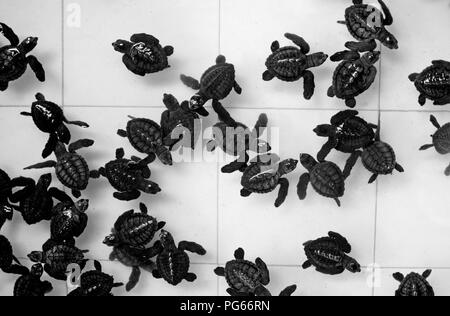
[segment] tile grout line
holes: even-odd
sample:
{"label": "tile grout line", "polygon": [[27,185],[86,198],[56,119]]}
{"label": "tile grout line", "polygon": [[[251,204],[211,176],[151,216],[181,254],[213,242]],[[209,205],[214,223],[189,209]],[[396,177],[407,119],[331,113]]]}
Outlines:
{"label": "tile grout line", "polygon": [[[216,163],[216,217],[217,215],[216,222],[216,263],[219,267],[220,253],[219,249],[220,245],[220,214],[219,207],[220,207],[219,203],[220,186],[219,179],[220,175],[219,171],[220,165],[218,160]],[[222,9],[221,4],[221,0],[218,0],[218,54],[221,55],[221,13]],[[216,276],[217,288],[217,296],[219,296],[220,290],[220,285],[219,276]]]}

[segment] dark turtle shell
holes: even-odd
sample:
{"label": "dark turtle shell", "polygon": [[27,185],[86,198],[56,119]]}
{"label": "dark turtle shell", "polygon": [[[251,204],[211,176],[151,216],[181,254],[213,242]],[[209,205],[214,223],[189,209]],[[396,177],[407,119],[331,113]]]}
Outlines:
{"label": "dark turtle shell", "polygon": [[52,289],[52,285],[47,281],[41,281],[40,278],[31,274],[27,274],[29,275],[24,275],[19,277],[16,282],[14,288],[13,295],[16,297],[42,297],[46,295]]}
{"label": "dark turtle shell", "polygon": [[[247,190],[256,193],[267,193],[271,192],[276,189],[279,183],[280,175],[277,170],[271,169],[266,165],[256,163],[252,163],[245,171],[241,181],[241,185]],[[268,169],[263,168],[267,167]]]}
{"label": "dark turtle shell", "polygon": [[13,250],[11,244],[7,238],[1,235],[0,236],[0,269],[2,270],[7,268],[11,266],[13,261]]}
{"label": "dark turtle shell", "polygon": [[148,154],[157,152],[159,148],[163,146],[163,138],[162,131],[159,125],[155,122],[151,120],[142,118],[137,118],[129,121],[127,125],[127,134],[130,142],[133,147],[138,151],[142,153]]}
{"label": "dark turtle shell", "polygon": [[337,137],[338,141],[336,148],[339,151],[346,153],[353,153],[357,149],[362,148],[369,144],[375,138],[375,134],[372,127],[369,126],[367,122],[363,119],[359,117],[351,117],[345,121],[345,122],[340,128],[337,133]]}
{"label": "dark turtle shell", "polygon": [[389,144],[379,141],[378,141],[373,144],[365,149],[362,154],[362,162],[366,169],[375,174],[387,175],[392,173],[395,168],[396,164],[396,157],[395,153],[393,149]]}
{"label": "dark turtle shell", "polygon": [[436,64],[427,68],[417,77],[415,81],[415,85],[419,92],[423,93],[428,98],[432,100],[438,100],[442,98],[450,95],[450,67],[446,67],[441,65]]}
{"label": "dark turtle shell", "polygon": [[415,273],[411,273],[407,275],[401,283],[398,290],[396,292],[396,296],[405,297],[431,297],[435,296],[433,289],[426,279],[422,275]]}
{"label": "dark turtle shell", "polygon": [[117,223],[115,227],[115,234],[118,239],[122,242],[127,244],[130,246],[141,247],[145,246],[150,243],[153,239],[158,229],[158,224],[156,219],[146,214],[140,213],[136,213],[132,214],[125,214],[126,218],[120,218]]}
{"label": "dark turtle shell", "polygon": [[353,37],[361,41],[378,38],[380,31],[382,31],[384,26],[375,26],[369,25],[367,21],[371,20],[371,16],[383,16],[382,12],[373,6],[369,6],[365,4],[357,4],[359,5],[354,5],[346,9],[345,16],[346,24],[349,31]]}
{"label": "dark turtle shell", "polygon": [[254,293],[255,291],[261,284],[262,275],[256,264],[246,260],[234,260],[227,263],[225,267],[225,277],[227,282],[230,287],[242,293]]}
{"label": "dark turtle shell", "polygon": [[79,155],[74,153],[63,153],[58,159],[57,164],[55,168],[57,177],[63,185],[69,188],[81,191],[87,188],[89,180],[89,168],[87,163],[85,159]]}
{"label": "dark turtle shell", "polygon": [[327,272],[329,274],[342,274],[345,270],[344,262],[345,255],[341,249],[336,241],[329,237],[325,237],[314,241],[307,242],[305,245],[305,253],[307,257],[311,264],[323,272]]}
{"label": "dark turtle shell", "polygon": [[55,240],[68,240],[74,237],[79,237],[84,231],[87,225],[88,220],[88,216],[83,212],[77,209],[73,204],[74,203],[65,202],[63,203],[58,203],[53,210],[54,215],[51,220],[50,227],[51,234],[51,238]]}
{"label": "dark turtle shell", "polygon": [[117,159],[106,164],[105,168],[106,172],[106,176],[111,185],[117,190],[122,192],[131,191],[140,188],[141,184],[144,179],[144,172],[140,169],[133,169],[128,166],[133,161],[126,159]]}
{"label": "dark turtle shell", "polygon": [[52,217],[53,200],[51,196],[45,191],[39,190],[35,190],[32,195],[20,201],[19,208],[21,214],[25,222],[29,225],[36,224],[44,220],[50,220]]}
{"label": "dark turtle shell", "polygon": [[140,266],[147,261],[148,261],[148,258],[144,257],[140,254],[143,254],[137,250],[126,245],[124,245],[114,246],[112,256],[119,261],[119,262],[128,267],[138,267]]}
{"label": "dark turtle shell", "polygon": [[27,68],[28,63],[25,55],[18,50],[18,48],[11,46],[5,46],[0,49],[0,80],[5,81],[12,81],[17,79],[21,77],[25,72]]}
{"label": "dark turtle shell", "polygon": [[450,153],[450,123],[448,123],[444,125],[439,129],[437,131],[433,136],[433,143],[437,152],[441,154],[446,154]]}
{"label": "dark turtle shell", "polygon": [[221,100],[227,97],[233,89],[235,82],[235,70],[234,65],[227,63],[220,63],[209,68],[202,76],[200,82],[200,93],[205,96],[209,99],[217,100]]}
{"label": "dark turtle shell", "polygon": [[370,76],[370,74],[377,71],[374,66],[370,66],[366,69],[360,62],[344,61],[339,64],[334,73],[333,80],[333,85],[335,93],[337,97],[343,99],[348,98],[355,97],[361,94],[370,88],[374,81],[375,76]]}
{"label": "dark turtle shell", "polygon": [[335,198],[342,197],[345,191],[345,180],[343,174],[341,170],[335,163],[331,162],[324,162],[316,165],[310,173],[310,180],[313,187],[320,195],[331,198]]}
{"label": "dark turtle shell", "polygon": [[281,48],[269,56],[266,62],[266,67],[279,79],[284,81],[291,82],[299,80],[303,75],[306,68],[306,57],[298,48],[291,46]]}
{"label": "dark turtle shell", "polygon": [[[180,107],[174,111],[167,110],[162,114],[161,127],[162,133],[164,138],[170,136],[174,130],[178,127],[183,127],[190,131],[191,135],[191,141],[196,142],[199,131],[195,129],[197,128],[195,121],[200,118],[195,112],[191,111],[186,111]],[[167,142],[166,145],[172,145],[179,141],[175,139],[172,144]],[[192,143],[192,147],[196,144]]]}
{"label": "dark turtle shell", "polygon": [[182,282],[185,278],[189,271],[190,265],[190,261],[189,257],[186,252],[182,251],[178,249],[171,249],[169,250],[164,250],[157,258],[157,269],[160,273],[162,278],[170,284],[175,286]]}
{"label": "dark turtle shell", "polygon": [[80,277],[80,287],[68,294],[68,296],[87,296],[96,297],[111,296],[111,292],[114,286],[114,278],[107,274],[103,273],[99,271],[90,271],[83,273]]}
{"label": "dark turtle shell", "polygon": [[156,43],[152,45],[148,43],[139,42],[139,43],[134,44],[130,51],[130,55],[134,64],[140,69],[148,73],[153,73],[161,71],[169,67],[167,55],[165,51],[161,45]]}
{"label": "dark turtle shell", "polygon": [[31,110],[32,118],[35,124],[42,132],[46,133],[50,133],[55,132],[59,129],[63,122],[64,118],[63,110],[56,104],[52,102],[46,101],[37,101],[32,104]]}
{"label": "dark turtle shell", "polygon": [[[223,122],[220,122],[214,125],[214,129],[220,131],[220,135],[214,134],[214,137],[219,146],[221,146],[222,150],[228,154],[234,156],[238,156],[243,149],[249,148],[249,135],[245,133],[245,138],[241,133],[244,131],[248,131],[248,127],[241,123],[236,122],[236,126],[234,132],[234,137],[229,137],[229,132],[231,131],[231,127],[227,124]],[[218,137],[221,136],[222,138]]]}
{"label": "dark turtle shell", "polygon": [[59,244],[61,245],[55,245],[44,251],[44,259],[42,263],[46,264],[45,265],[45,271],[52,277],[58,280],[66,280],[67,267],[71,264],[78,264],[80,267],[84,265],[84,253],[87,251],[82,251],[74,246]]}

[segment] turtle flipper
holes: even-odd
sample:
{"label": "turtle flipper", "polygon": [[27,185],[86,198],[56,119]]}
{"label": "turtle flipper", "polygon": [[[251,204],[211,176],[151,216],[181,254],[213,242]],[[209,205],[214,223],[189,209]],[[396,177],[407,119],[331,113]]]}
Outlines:
{"label": "turtle flipper", "polygon": [[280,47],[280,43],[278,41],[274,41],[271,45],[271,50],[272,52],[276,52]]}
{"label": "turtle flipper", "polygon": [[45,80],[45,71],[42,65],[38,60],[36,57],[31,55],[27,57],[27,61],[31,68],[34,72],[36,76],[39,81],[44,82]]}
{"label": "turtle flipper", "polygon": [[323,162],[329,154],[333,148],[334,149],[337,145],[337,139],[335,138],[329,138],[329,139],[323,146],[317,155],[317,159],[319,162]]}
{"label": "turtle flipper", "polygon": [[228,174],[233,173],[240,170],[245,166],[246,167],[249,160],[249,157],[247,153],[245,153],[245,155],[244,159],[241,157],[240,157],[236,160],[225,166],[221,169],[222,173]]}
{"label": "turtle flipper", "polygon": [[447,176],[450,176],[450,165],[448,167],[447,165],[447,169],[446,167],[444,174]]}
{"label": "turtle flipper", "polygon": [[114,198],[115,198],[122,201],[129,201],[134,200],[139,198],[141,194],[138,190],[133,190],[135,191],[121,192],[116,192],[113,194]]}
{"label": "turtle flipper", "polygon": [[167,57],[168,56],[172,56],[174,52],[174,47],[172,46],[165,46],[163,49]]}
{"label": "turtle flipper", "polygon": [[6,91],[9,85],[10,84],[6,81],[0,81],[0,91]]}
{"label": "turtle flipper", "polygon": [[65,117],[64,119],[65,123],[72,125],[75,125],[81,127],[86,128],[90,127],[88,126],[90,125],[82,121],[68,121]]}
{"label": "turtle flipper", "polygon": [[307,269],[311,267],[312,267],[312,263],[308,260],[304,262],[302,266],[303,269]]}
{"label": "turtle flipper", "polygon": [[297,194],[300,200],[304,200],[306,198],[307,192],[307,188],[309,184],[310,180],[310,176],[309,173],[304,173],[300,178],[297,187]]}
{"label": "turtle flipper", "polygon": [[255,290],[255,293],[253,293],[257,296],[266,297],[270,297],[272,296],[269,290],[263,286],[259,285]]}
{"label": "turtle flipper", "polygon": [[420,94],[418,100],[419,104],[422,106],[424,106],[426,103],[427,98],[426,95],[422,94]]}
{"label": "turtle flipper", "polygon": [[430,121],[433,125],[434,126],[438,129],[442,128],[441,127],[441,126],[438,121],[434,115],[430,115]]}
{"label": "turtle flipper", "polygon": [[132,290],[137,284],[139,281],[141,274],[140,268],[138,267],[133,267],[132,270],[128,283],[126,285],[126,291],[128,292]]}
{"label": "turtle flipper", "polygon": [[327,96],[332,98],[335,97],[335,91],[333,86],[331,86],[327,91]]}
{"label": "turtle flipper", "polygon": [[304,81],[304,97],[306,100],[310,100],[311,99],[313,95],[315,90],[315,86],[314,75],[311,71],[307,70],[308,71],[305,71],[303,75]]}
{"label": "turtle flipper", "polygon": [[290,286],[286,288],[281,292],[279,296],[292,296],[293,293],[297,290],[297,286],[295,285],[291,285],[293,286]]}
{"label": "turtle flipper", "polygon": [[434,147],[434,144],[427,144],[422,146],[421,146],[419,150],[422,151],[427,150]]}
{"label": "turtle flipper", "polygon": [[29,272],[29,271],[27,267],[20,265],[14,264],[4,269],[2,271],[8,274],[27,275]]}
{"label": "turtle flipper", "polygon": [[150,45],[157,45],[159,44],[159,40],[153,36],[148,34],[143,33],[139,33],[137,34],[133,34],[130,39],[132,42],[136,43],[143,42]]}
{"label": "turtle flipper", "polygon": [[265,262],[260,258],[256,258],[255,263],[259,270],[260,270],[261,276],[261,283],[264,285],[268,285],[270,282],[270,276],[268,268]]}
{"label": "turtle flipper", "polygon": [[295,43],[295,44],[301,48],[301,52],[306,55],[307,54],[310,52],[310,47],[308,43],[301,37],[297,35],[289,33],[286,33],[285,36],[288,39]]}
{"label": "turtle flipper", "polygon": [[382,10],[384,14],[383,23],[386,26],[388,26],[393,24],[393,18],[391,13],[389,9],[386,4],[385,4],[383,0],[378,0],[379,4],[380,3]]}
{"label": "turtle flipper", "polygon": [[356,99],[354,98],[349,98],[345,100],[345,102],[346,106],[350,108],[354,108],[356,105]]}
{"label": "turtle flipper", "polygon": [[361,5],[363,2],[363,0],[352,0],[354,5]]}
{"label": "turtle flipper", "polygon": [[376,49],[377,45],[375,40],[370,40],[366,41],[358,42],[350,41],[345,44],[345,48],[346,47],[352,51],[359,52],[367,52],[372,51]]}
{"label": "turtle flipper", "polygon": [[197,275],[193,273],[188,273],[185,278],[185,280],[189,282],[193,282],[197,279]]}
{"label": "turtle flipper", "polygon": [[219,267],[215,269],[214,272],[217,276],[219,276],[224,277],[225,275],[225,269],[223,267]]}
{"label": "turtle flipper", "polygon": [[240,193],[241,197],[249,197],[252,193],[252,192],[244,188],[242,189],[241,189]]}
{"label": "turtle flipper", "polygon": [[450,104],[450,96],[446,96],[442,98],[434,101],[434,105],[442,106],[443,105]]}
{"label": "turtle flipper", "polygon": [[368,184],[369,183],[370,184],[374,183],[377,179],[378,178],[378,174],[373,174],[369,180]]}
{"label": "turtle flipper", "polygon": [[345,51],[338,52],[331,56],[330,59],[330,60],[334,62],[338,62],[344,60],[350,61],[354,61],[360,58],[360,54],[358,52],[350,50],[350,51],[347,50]]}
{"label": "turtle flipper", "polygon": [[44,159],[51,155],[51,154],[55,149],[57,145],[58,141],[58,137],[55,133],[51,133],[49,138],[42,153],[42,158],[44,158]]}
{"label": "turtle flipper", "polygon": [[219,120],[232,127],[236,127],[238,126],[237,122],[233,119],[229,113],[218,100],[213,100],[212,105],[214,110],[217,114],[219,118]]}
{"label": "turtle flipper", "polygon": [[73,202],[70,196],[68,195],[63,191],[53,187],[48,190],[49,195],[54,198],[62,202]]}
{"label": "turtle flipper", "polygon": [[209,112],[203,107],[199,107],[197,108],[193,111],[201,116],[205,117],[209,116]]}
{"label": "turtle flipper", "polygon": [[345,111],[341,111],[335,115],[331,118],[330,123],[335,126],[338,126],[344,123],[348,118],[357,116],[359,113],[358,111],[352,110],[343,110]]}
{"label": "turtle flipper", "polygon": [[70,144],[68,148],[69,152],[74,153],[78,150],[82,148],[86,148],[91,147],[94,143],[94,141],[89,139],[82,139],[80,140],[79,140]]}
{"label": "turtle flipper", "polygon": [[355,152],[351,154],[347,161],[345,166],[343,172],[344,179],[346,179],[350,176],[351,172],[360,156],[361,156],[361,152],[359,151],[355,151]]}
{"label": "turtle flipper", "polygon": [[183,83],[187,86],[195,90],[199,90],[200,88],[200,82],[192,77],[187,76],[183,75],[181,75],[180,78]]}
{"label": "turtle flipper", "polygon": [[394,279],[398,281],[399,282],[403,282],[404,278],[404,275],[401,273],[394,273],[393,275]]}
{"label": "turtle flipper", "polygon": [[194,242],[182,241],[181,243],[180,241],[178,248],[183,251],[185,250],[190,252],[195,253],[199,255],[204,255],[206,254],[206,250],[200,245]]}
{"label": "turtle flipper", "polygon": [[403,173],[404,171],[404,169],[400,164],[396,163],[395,168],[395,170],[399,171],[397,172]]}
{"label": "turtle flipper", "polygon": [[36,169],[51,168],[57,167],[56,166],[56,161],[48,161],[40,163],[24,168],[24,170]]}
{"label": "turtle flipper", "polygon": [[411,82],[415,82],[420,75],[421,74],[415,73],[414,73],[410,75],[409,74],[408,78]]}
{"label": "turtle flipper", "polygon": [[8,40],[12,46],[18,46],[20,42],[20,41],[18,37],[10,27],[3,23],[0,23],[0,33],[2,33]]}
{"label": "turtle flipper", "polygon": [[289,188],[289,182],[287,179],[283,178],[282,177],[279,181],[280,188],[279,191],[277,199],[275,203],[275,207],[280,207],[285,201],[288,194]]}
{"label": "turtle flipper", "polygon": [[275,73],[274,75],[271,71],[267,70],[263,73],[263,76],[262,77],[264,81],[270,81],[275,78]]}
{"label": "turtle flipper", "polygon": [[180,105],[177,99],[171,94],[164,94],[163,98],[163,102],[166,107],[169,111],[175,111],[179,109],[180,107]]}
{"label": "turtle flipper", "polygon": [[124,149],[123,148],[120,148],[116,149],[115,155],[116,159],[123,159],[125,155]]}
{"label": "turtle flipper", "polygon": [[433,60],[432,63],[432,65],[437,66],[443,66],[449,68],[450,68],[450,62],[445,60]]}
{"label": "turtle flipper", "polygon": [[242,93],[242,89],[240,85],[235,81],[234,80],[234,85],[233,87],[235,91],[238,95],[241,95]]}
{"label": "turtle flipper", "polygon": [[216,59],[216,64],[225,64],[226,62],[226,57],[222,55],[219,55]]}

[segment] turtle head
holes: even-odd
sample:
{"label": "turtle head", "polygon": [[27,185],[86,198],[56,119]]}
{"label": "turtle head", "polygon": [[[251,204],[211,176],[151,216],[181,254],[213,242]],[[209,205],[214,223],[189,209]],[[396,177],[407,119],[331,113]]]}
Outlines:
{"label": "turtle head", "polygon": [[399,48],[398,41],[395,36],[386,30],[383,30],[380,34],[379,41],[387,47],[391,49],[397,49]]}
{"label": "turtle head", "polygon": [[145,184],[144,188],[143,186],[143,191],[146,193],[152,194],[156,194],[162,191],[158,184],[155,183],[151,181],[146,181]]}
{"label": "turtle head", "polygon": [[128,52],[129,52],[133,45],[132,43],[124,40],[118,40],[112,44],[113,46],[116,51],[124,54]]}
{"label": "turtle head", "polygon": [[33,262],[42,262],[43,260],[43,252],[39,251],[32,251],[28,256],[29,259]]}
{"label": "turtle head", "polygon": [[313,130],[316,134],[317,136],[322,137],[333,137],[336,135],[337,129],[335,126],[328,124],[322,124],[324,125],[319,125]]}
{"label": "turtle head", "polygon": [[360,265],[355,259],[348,257],[346,261],[345,262],[345,268],[352,273],[357,273],[361,272],[361,267]]}
{"label": "turtle head", "polygon": [[317,67],[323,64],[327,60],[329,56],[326,54],[322,52],[317,52],[319,53],[316,53],[309,55],[310,60],[310,64],[309,66],[313,67]]}
{"label": "turtle head", "polygon": [[52,177],[50,173],[42,175],[39,179],[39,184],[46,188],[48,188],[50,185],[52,181]]}
{"label": "turtle head", "polygon": [[169,166],[173,165],[173,161],[171,152],[165,147],[163,146],[161,146],[157,153],[158,158],[159,158],[164,165],[169,165]]}
{"label": "turtle head", "polygon": [[115,234],[113,233],[104,238],[103,244],[108,245],[106,246],[112,247],[116,246],[118,243],[118,241]]}
{"label": "turtle head", "polygon": [[190,106],[191,110],[195,111],[196,110],[203,107],[207,100],[201,95],[200,94],[196,94],[191,98],[190,102]]}
{"label": "turtle head", "polygon": [[80,212],[85,213],[89,207],[89,200],[87,199],[81,199],[75,203],[75,206]]}
{"label": "turtle head", "polygon": [[363,63],[365,63],[368,65],[373,65],[379,61],[381,54],[381,52],[379,51],[371,51],[373,52],[369,52],[363,55],[361,59]]}
{"label": "turtle head", "polygon": [[312,169],[317,163],[317,161],[311,155],[307,154],[301,154],[300,157],[300,161],[301,163],[308,171]]}
{"label": "turtle head", "polygon": [[172,235],[168,231],[164,230],[161,230],[160,236],[160,240],[164,248],[176,247],[175,246],[175,242]]}
{"label": "turtle head", "polygon": [[30,272],[32,276],[39,278],[43,275],[43,268],[41,264],[37,264],[33,265]]}
{"label": "turtle head", "polygon": [[283,174],[288,174],[292,172],[296,169],[298,164],[298,160],[292,159],[287,159],[280,163],[280,172]]}
{"label": "turtle head", "polygon": [[30,52],[36,47],[38,42],[38,38],[36,37],[27,37],[19,46],[19,48],[22,52],[26,54]]}
{"label": "turtle head", "polygon": [[67,152],[66,146],[63,142],[59,141],[58,141],[55,147],[55,148],[54,152],[57,157],[60,155],[61,155]]}

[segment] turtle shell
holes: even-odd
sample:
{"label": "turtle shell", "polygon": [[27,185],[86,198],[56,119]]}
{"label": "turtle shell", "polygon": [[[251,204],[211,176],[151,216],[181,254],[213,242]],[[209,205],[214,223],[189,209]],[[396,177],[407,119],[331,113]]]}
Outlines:
{"label": "turtle shell", "polygon": [[168,59],[166,54],[164,50],[160,44],[155,44],[151,45],[147,43],[140,42],[135,44],[134,44],[130,51],[130,55],[134,64],[141,70],[145,71],[147,73],[153,73],[161,71],[169,67],[168,63]]}
{"label": "turtle shell", "polygon": [[225,267],[226,277],[227,282],[230,287],[242,293],[253,293],[257,287],[261,285],[261,280],[262,278],[261,273],[257,266],[253,263],[249,261],[245,260],[234,260],[227,263]]}
{"label": "turtle shell", "polygon": [[269,166],[261,164],[256,163],[252,163],[245,171],[243,177],[241,181],[241,185],[247,190],[251,192],[258,193],[267,193],[271,192],[276,189],[278,185],[280,177],[278,171]]}
{"label": "turtle shell", "polygon": [[48,101],[37,101],[32,104],[31,111],[32,117],[35,124],[42,132],[47,133],[51,133],[57,131],[60,126],[63,122],[64,118],[63,110],[56,104]]}
{"label": "turtle shell", "polygon": [[450,153],[450,123],[447,123],[439,129],[438,130],[433,136],[433,143],[438,153],[442,154],[446,154]]}
{"label": "turtle shell", "polygon": [[44,258],[43,262],[45,265],[45,271],[52,277],[58,280],[67,280],[66,273],[68,265],[73,264],[78,264],[79,266],[83,266],[84,256],[84,252],[77,248],[67,245],[55,245],[44,251]]}
{"label": "turtle shell", "polygon": [[304,72],[306,68],[306,57],[298,48],[291,46],[281,48],[269,56],[266,62],[266,66],[269,71],[273,73],[278,79],[289,82],[297,81],[302,77]]}
{"label": "turtle shell", "polygon": [[[171,135],[174,130],[178,127],[183,127],[189,130],[192,136],[191,141],[197,141],[197,136],[199,132],[196,128],[195,122],[199,117],[195,112],[191,111],[186,111],[180,108],[175,111],[166,110],[162,115],[163,118],[167,118],[161,120],[161,125],[162,133],[164,138]],[[173,143],[174,144],[179,140],[174,140]],[[191,145],[194,146],[194,144]]]}
{"label": "turtle shell", "polygon": [[140,187],[141,183],[144,178],[143,170],[137,169],[131,169],[129,166],[132,160],[122,159],[117,159],[106,164],[105,168],[106,172],[106,176],[111,185],[117,190],[122,192],[131,191]]}
{"label": "turtle shell", "polygon": [[74,296],[77,294],[81,296],[90,296],[95,297],[110,296],[113,288],[114,282],[114,278],[107,274],[103,273],[99,271],[89,271],[82,274],[80,278],[80,286],[79,291],[74,293],[70,293],[69,296]]}
{"label": "turtle shell", "polygon": [[161,275],[164,280],[170,284],[175,286],[182,282],[188,273],[189,272],[190,262],[189,256],[185,252],[178,249],[171,250],[166,250],[161,253],[157,258],[157,268]]}
{"label": "turtle shell", "polygon": [[425,69],[419,76],[415,81],[415,85],[419,92],[424,94],[432,100],[437,100],[450,95],[450,68],[438,65],[434,65]]}
{"label": "turtle shell", "polygon": [[365,149],[362,154],[362,162],[366,169],[375,174],[379,174],[384,175],[391,174],[395,168],[396,164],[396,156],[394,151],[392,147],[388,144],[383,142],[378,141],[373,144]]}
{"label": "turtle shell", "polygon": [[50,220],[52,217],[53,200],[51,196],[46,191],[36,190],[32,195],[26,198],[20,202],[19,207],[21,213],[24,220],[28,225],[32,225],[40,222],[44,220]]}
{"label": "turtle shell", "polygon": [[222,149],[226,153],[233,156],[237,156],[249,148],[249,134],[241,134],[241,132],[248,131],[248,127],[241,123],[237,123],[237,127],[235,129],[233,133],[234,137],[229,137],[228,135],[229,129],[232,127],[222,122],[218,122],[213,128],[220,130],[220,135],[213,135],[216,141]]}
{"label": "turtle shell", "polygon": [[324,237],[326,238],[321,238],[315,241],[311,241],[305,244],[305,253],[307,257],[311,264],[320,270],[329,274],[334,275],[343,273],[345,269],[343,262],[346,255],[342,252],[338,244],[332,238]]}
{"label": "turtle shell", "polygon": [[221,100],[225,98],[229,95],[233,88],[235,83],[235,70],[234,65],[227,63],[222,63],[213,66],[208,69],[203,75],[200,81],[200,93],[208,98],[208,99]]}
{"label": "turtle shell", "polygon": [[310,173],[310,181],[313,187],[320,195],[331,198],[335,198],[342,197],[345,191],[345,180],[343,174],[341,170],[335,163],[331,162],[324,162],[316,165]]}
{"label": "turtle shell", "polygon": [[0,236],[0,269],[5,269],[11,266],[12,265],[13,257],[13,250],[11,244],[7,238],[1,235]]}
{"label": "turtle shell", "polygon": [[74,153],[63,153],[58,159],[56,167],[56,173],[57,177],[63,185],[71,189],[79,190],[81,191],[87,188],[89,180],[89,168],[87,163],[85,159],[79,155]]}
{"label": "turtle shell", "polygon": [[338,144],[336,147],[337,150],[346,153],[352,153],[357,149],[362,148],[369,144],[375,138],[375,134],[373,130],[366,121],[359,117],[351,117],[345,121],[338,131]]}
{"label": "turtle shell", "polygon": [[25,55],[20,52],[17,47],[9,46],[5,46],[0,49],[0,80],[5,81],[12,81],[17,79],[21,77],[25,72],[27,68],[28,63]]}
{"label": "turtle shell", "polygon": [[84,213],[80,211],[71,203],[58,203],[53,210],[54,215],[51,220],[50,228],[51,234],[51,238],[55,240],[66,240],[70,239],[74,237],[79,237],[84,231],[87,225],[88,220],[88,216]]}
{"label": "turtle shell", "polygon": [[127,216],[124,218],[120,218],[115,226],[115,234],[120,241],[134,247],[141,247],[145,246],[152,241],[158,228],[158,224],[156,219],[146,214],[140,213],[135,213],[133,214],[124,214]]}
{"label": "turtle shell", "polygon": [[15,284],[14,288],[13,295],[17,297],[41,297],[45,296],[47,289],[46,282],[41,281],[38,277],[28,274],[30,275],[25,275],[18,278]]}
{"label": "turtle shell", "polygon": [[383,16],[380,10],[372,6],[364,4],[358,4],[350,7],[346,9],[345,16],[346,24],[348,29],[352,36],[360,41],[363,41],[378,38],[378,34],[384,27],[378,27],[374,25],[370,25],[366,22],[370,20],[371,16]]}
{"label": "turtle shell", "polygon": [[162,131],[160,127],[157,123],[153,121],[148,119],[138,118],[139,119],[134,119],[128,122],[127,127],[127,134],[130,142],[133,147],[138,151],[145,154],[156,153],[159,147],[163,146]]}
{"label": "turtle shell", "polygon": [[396,296],[410,297],[414,296],[419,297],[430,297],[434,296],[434,290],[428,282],[422,275],[415,273],[411,273],[405,277],[405,279],[401,283],[398,290],[396,292]]}
{"label": "turtle shell", "polygon": [[333,80],[333,85],[335,93],[338,98],[344,99],[358,96],[370,88],[374,81],[375,75],[373,80],[369,80],[369,74],[377,71],[375,67],[371,66],[366,69],[360,62],[344,61],[339,64],[334,73]]}

